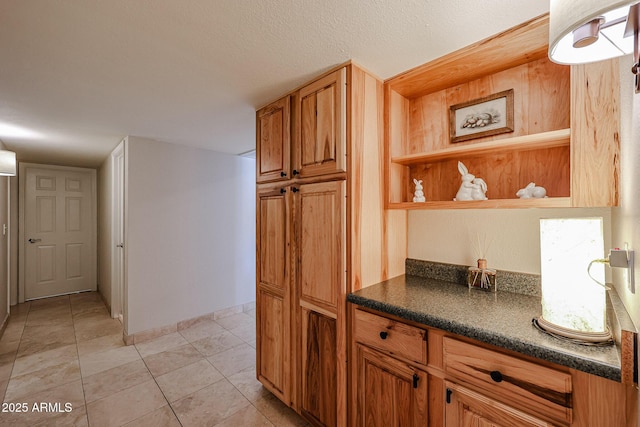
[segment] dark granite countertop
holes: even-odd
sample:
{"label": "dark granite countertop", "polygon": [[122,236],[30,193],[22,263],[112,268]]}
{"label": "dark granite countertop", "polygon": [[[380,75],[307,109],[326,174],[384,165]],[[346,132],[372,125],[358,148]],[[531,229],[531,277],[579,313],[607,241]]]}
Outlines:
{"label": "dark granite countertop", "polygon": [[403,275],[360,290],[348,295],[347,300],[352,303],[486,343],[613,380],[621,382],[621,363],[617,346],[585,346],[564,341],[541,332],[532,325],[532,319],[541,314],[541,297],[503,291],[493,293],[470,289],[466,286],[443,280],[410,275]]}

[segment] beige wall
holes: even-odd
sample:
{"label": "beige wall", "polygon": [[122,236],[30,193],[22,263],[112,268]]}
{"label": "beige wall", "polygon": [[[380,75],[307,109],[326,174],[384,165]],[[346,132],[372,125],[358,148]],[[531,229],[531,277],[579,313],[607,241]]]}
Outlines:
{"label": "beige wall", "polygon": [[636,252],[634,269],[635,273],[636,291],[632,294],[627,288],[626,271],[621,269],[613,269],[614,279],[618,292],[633,320],[637,328],[640,328],[640,252],[640,199],[640,94],[634,94],[633,88],[634,84],[632,75],[630,71],[632,62],[631,56],[622,57],[620,66],[621,78],[621,148],[620,165],[621,169],[620,192],[620,206],[613,209],[612,229],[618,246],[622,247],[626,241]]}
{"label": "beige wall", "polygon": [[519,209],[459,210],[409,211],[408,251],[409,257],[418,259],[465,265],[475,265],[477,259],[484,256],[488,261],[488,265],[493,268],[527,273],[540,274],[540,252],[539,219],[544,218],[583,217],[604,217],[605,253],[611,245],[611,213],[609,208],[595,208],[585,209],[567,208],[565,209]]}

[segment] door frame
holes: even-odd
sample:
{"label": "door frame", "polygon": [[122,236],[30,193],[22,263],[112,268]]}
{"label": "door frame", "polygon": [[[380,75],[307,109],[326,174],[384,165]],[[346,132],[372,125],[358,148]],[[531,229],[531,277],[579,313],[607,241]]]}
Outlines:
{"label": "door frame", "polygon": [[91,273],[92,290],[97,291],[97,182],[95,169],[87,168],[64,166],[19,162],[19,169],[18,180],[19,212],[18,247],[19,268],[18,269],[19,274],[18,283],[18,303],[25,303],[25,254],[26,250],[25,239],[25,191],[26,169],[30,167],[56,170],[60,170],[82,172],[89,172],[91,176],[91,188],[92,194],[91,198],[92,220],[91,232],[92,238],[91,250],[92,254]]}
{"label": "door frame", "polygon": [[[124,322],[126,302],[126,256],[124,252],[126,248],[125,215],[126,168],[125,164],[126,160],[124,142],[123,140],[114,150],[111,154],[111,232],[110,240],[111,246],[111,311],[110,316],[115,319],[120,314]],[[118,243],[124,245],[122,249],[117,247]],[[119,276],[119,280],[115,279]]]}

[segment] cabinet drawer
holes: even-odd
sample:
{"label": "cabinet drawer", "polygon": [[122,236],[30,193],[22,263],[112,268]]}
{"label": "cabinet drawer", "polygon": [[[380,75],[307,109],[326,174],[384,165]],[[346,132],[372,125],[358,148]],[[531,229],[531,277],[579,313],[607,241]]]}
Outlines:
{"label": "cabinet drawer", "polygon": [[354,339],[359,342],[374,348],[382,350],[394,355],[402,357],[408,360],[427,365],[427,331],[363,311],[359,310],[355,310],[354,327]]}
{"label": "cabinet drawer", "polygon": [[570,424],[572,419],[572,380],[570,374],[559,371],[494,351],[445,337],[443,343],[445,372],[451,376],[480,388],[485,394],[526,412],[534,412],[545,418],[564,424]]}

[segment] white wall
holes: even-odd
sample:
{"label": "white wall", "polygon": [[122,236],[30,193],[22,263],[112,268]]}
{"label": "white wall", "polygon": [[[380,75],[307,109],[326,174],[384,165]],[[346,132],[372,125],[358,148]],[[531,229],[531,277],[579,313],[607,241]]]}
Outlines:
{"label": "white wall", "polygon": [[611,244],[611,209],[604,208],[579,209],[575,208],[553,209],[541,209],[435,210],[415,210],[409,212],[408,233],[408,254],[410,258],[464,265],[475,265],[477,259],[483,256],[488,260],[488,267],[526,273],[540,274],[540,248],[539,219],[544,218],[579,217],[603,217],[603,222],[606,253]]}
{"label": "white wall", "polygon": [[128,302],[126,331],[129,335],[255,300],[255,160],[198,149],[133,137],[129,137],[126,145],[127,177],[126,223],[127,289]]}
{"label": "white wall", "polygon": [[620,166],[621,170],[620,191],[620,206],[613,209],[613,223],[612,228],[616,245],[621,246],[626,242],[636,251],[634,268],[635,272],[636,291],[634,295],[626,288],[626,271],[621,269],[613,269],[616,288],[634,322],[636,328],[640,328],[640,94],[634,94],[633,88],[634,84],[633,77],[630,71],[632,62],[631,55],[621,58],[620,72],[621,76],[621,132],[620,137],[621,145]]}
{"label": "white wall", "polygon": [[97,175],[97,190],[98,232],[97,245],[98,263],[97,270],[98,290],[106,303],[110,309],[111,303],[111,234],[112,210],[112,157],[110,154],[102,164],[99,169]]}

